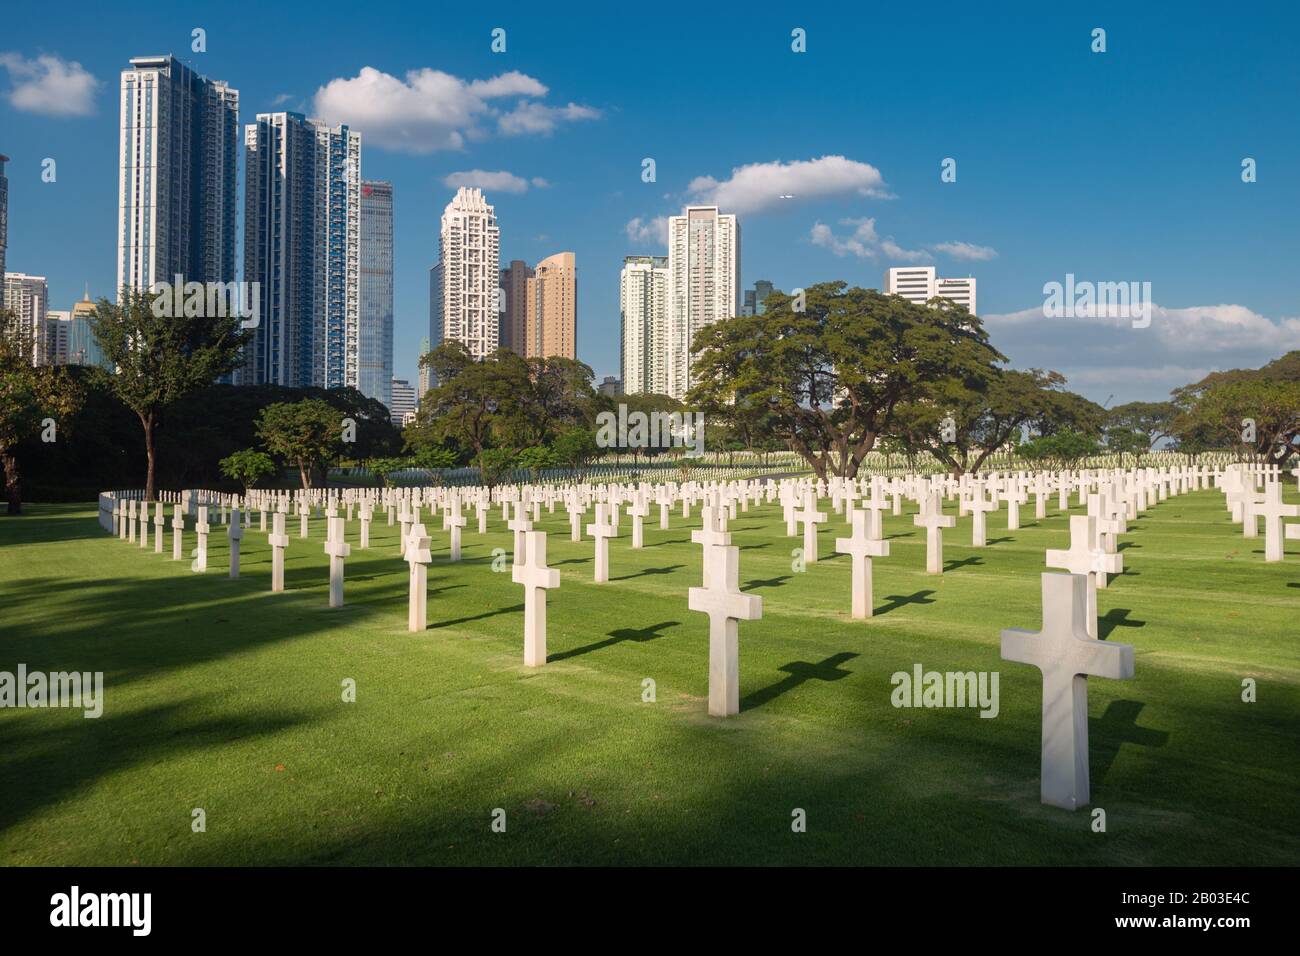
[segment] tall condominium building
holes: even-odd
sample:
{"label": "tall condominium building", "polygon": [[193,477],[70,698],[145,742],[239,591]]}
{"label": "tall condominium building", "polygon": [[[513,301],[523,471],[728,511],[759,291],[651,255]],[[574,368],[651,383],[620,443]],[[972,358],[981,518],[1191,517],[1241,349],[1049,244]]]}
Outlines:
{"label": "tall condominium building", "polygon": [[435,348],[445,342],[461,341],[475,358],[481,359],[493,353],[499,345],[500,276],[499,255],[500,236],[494,210],[478,188],[461,187],[445,208],[441,221],[439,259],[431,271],[430,294],[430,340]]}
{"label": "tall condominium building", "polygon": [[48,309],[48,290],[46,277],[9,272],[4,275],[3,307],[15,314],[19,333],[30,342],[32,364],[45,364],[45,349],[44,324]]}
{"label": "tall condominium building", "polygon": [[392,403],[390,407],[391,422],[398,427],[404,425],[414,419],[418,405],[416,393],[407,380],[392,378],[390,384]]}
{"label": "tall condominium building", "polygon": [[667,393],[681,401],[692,384],[690,347],[696,331],[719,320],[737,316],[740,304],[740,230],[735,214],[721,214],[717,206],[688,206],[681,215],[669,217],[669,269],[668,307],[669,351]]}
{"label": "tall condominium building", "polygon": [[508,348],[521,355],[527,356],[529,339],[530,282],[535,276],[534,269],[521,260],[512,260],[509,266],[500,270],[500,285],[504,299],[501,312],[499,342],[500,347]]}
{"label": "tall condominium building", "polygon": [[668,342],[668,296],[669,274],[667,256],[626,256],[620,278],[621,388],[627,394],[650,393],[667,394],[669,357]]}
{"label": "tall condominium building", "polygon": [[976,279],[972,277],[953,279],[938,278],[934,266],[891,267],[885,276],[886,292],[922,304],[937,296],[948,298],[967,308],[972,315],[977,314],[976,303]]}
{"label": "tall condominium building", "polygon": [[144,290],[182,275],[185,282],[232,282],[235,277],[238,128],[238,92],[223,82],[206,79],[170,56],[135,57],[121,75],[120,102],[119,201],[117,259],[118,291],[124,286]]}
{"label": "tall condominium building", "polygon": [[596,388],[600,394],[612,397],[617,397],[623,395],[624,393],[621,379],[613,376],[605,376]]}
{"label": "tall condominium building", "polygon": [[360,275],[359,372],[358,387],[363,394],[391,407],[391,383],[393,374],[393,196],[391,183],[380,181],[363,181],[361,185],[360,210]]}
{"label": "tall condominium building", "polygon": [[8,190],[7,177],[5,171],[5,165],[10,158],[0,153],[0,282],[3,282],[6,268],[7,231],[8,209]]}
{"label": "tall condominium building", "polygon": [[361,135],[344,125],[331,126],[293,112],[262,113],[245,130],[245,188],[244,281],[255,284],[259,297],[259,320],[238,381],[253,384],[270,383],[296,387],[360,387]]}
{"label": "tall condominium building", "polygon": [[47,312],[42,324],[43,344],[42,363],[50,365],[65,365],[70,363],[70,347],[72,323],[72,315],[70,311],[53,310]]}
{"label": "tall condominium building", "polygon": [[571,252],[560,252],[544,259],[534,267],[534,276],[528,283],[530,290],[527,329],[528,342],[524,354],[529,357],[555,357],[576,358],[576,255]]}

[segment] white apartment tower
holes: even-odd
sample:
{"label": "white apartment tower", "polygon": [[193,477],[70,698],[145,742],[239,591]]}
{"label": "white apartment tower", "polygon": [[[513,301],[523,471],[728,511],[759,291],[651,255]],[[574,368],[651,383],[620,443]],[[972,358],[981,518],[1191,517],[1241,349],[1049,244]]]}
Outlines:
{"label": "white apartment tower", "polygon": [[668,394],[668,296],[669,274],[667,256],[626,256],[620,275],[621,380],[624,394],[653,393]]}
{"label": "white apartment tower", "polygon": [[945,297],[967,308],[972,315],[978,315],[976,305],[976,279],[972,277],[951,279],[937,277],[935,266],[892,267],[887,271],[885,291],[923,305],[936,296]]}
{"label": "white apartment tower", "polygon": [[692,384],[690,346],[696,331],[714,322],[739,315],[740,277],[740,230],[735,214],[721,214],[717,206],[687,206],[681,215],[669,217],[668,361],[667,394],[682,401]]}
{"label": "white apartment tower", "polygon": [[239,383],[331,388],[360,385],[361,207],[361,135],[344,125],[332,126],[293,112],[260,113],[245,131],[244,281],[257,284],[260,314]]}
{"label": "white apartment tower", "polygon": [[3,308],[14,313],[17,319],[19,333],[30,342],[31,353],[30,360],[33,365],[47,364],[45,342],[45,321],[48,309],[48,290],[46,277],[8,271],[3,277]]}
{"label": "white apartment tower", "polygon": [[207,80],[170,55],[133,58],[121,75],[117,268],[118,292],[124,286],[146,291],[161,282],[171,283],[178,274],[187,282],[232,282],[235,278],[239,93],[223,82]]}
{"label": "white apartment tower", "polygon": [[494,208],[487,203],[480,189],[461,187],[445,209],[441,221],[439,259],[431,271],[430,292],[430,342],[434,348],[447,341],[461,341],[477,360],[492,354],[499,346],[501,296],[499,291],[500,271],[500,237]]}

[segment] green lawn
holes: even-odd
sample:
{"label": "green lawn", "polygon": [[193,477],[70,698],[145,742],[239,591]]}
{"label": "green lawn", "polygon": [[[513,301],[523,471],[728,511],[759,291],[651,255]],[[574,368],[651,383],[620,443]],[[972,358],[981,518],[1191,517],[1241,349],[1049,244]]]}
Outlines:
{"label": "green lawn", "polygon": [[[1300,541],[1288,541],[1285,562],[1265,565],[1262,538],[1245,541],[1213,491],[1158,503],[1121,538],[1126,571],[1099,594],[1102,637],[1136,645],[1136,680],[1090,680],[1092,803],[1107,810],[1108,833],[1092,833],[1090,813],[1045,808],[1038,802],[1040,679],[1035,668],[999,660],[999,629],[1038,626],[1043,549],[1068,545],[1067,519],[1052,506],[1047,519],[1007,532],[1004,512],[989,517],[989,548],[971,549],[968,517],[944,537],[947,574],[924,574],[924,534],[906,517],[884,519],[893,555],[875,563],[875,619],[851,621],[848,557],[830,555],[842,518],[822,527],[821,562],[795,574],[778,506],[741,514],[732,526],[743,588],[764,597],[764,619],[741,625],[741,715],[724,721],[707,717],[707,618],[687,609],[687,587],[698,583],[701,557],[677,511],[667,533],[648,519],[645,550],[631,551],[629,518],[611,547],[611,583],[592,584],[592,541],[571,544],[562,508],[541,523],[563,583],[549,598],[549,664],[538,671],[522,667],[522,589],[491,569],[491,549],[511,545],[495,508],[486,537],[466,528],[464,562],[447,563],[447,537],[435,523],[428,631],[405,631],[407,576],[393,529],[376,520],[370,551],[354,550],[347,564],[346,608],[330,610],[321,519],[304,542],[291,515],[286,593],[269,593],[270,551],[255,524],[244,540],[241,579],[229,580],[224,528],[214,535],[207,575],[140,548],[104,534],[90,506],[33,506],[23,518],[0,518],[0,669],[104,671],[106,712],[96,721],[69,710],[0,710],[0,863],[9,864],[1121,864],[1294,864],[1300,861],[1300,628]],[[927,670],[1001,672],[1001,715],[983,720],[974,709],[893,709],[890,675],[919,663]],[[1258,679],[1258,703],[1241,702],[1241,680]],[[207,833],[190,831],[194,807],[207,811]],[[492,809],[506,809],[507,832],[491,832]],[[807,833],[791,832],[793,809],[807,811]],[[657,682],[657,703],[641,702],[644,678]],[[356,680],[357,702],[341,701],[343,679]]]}

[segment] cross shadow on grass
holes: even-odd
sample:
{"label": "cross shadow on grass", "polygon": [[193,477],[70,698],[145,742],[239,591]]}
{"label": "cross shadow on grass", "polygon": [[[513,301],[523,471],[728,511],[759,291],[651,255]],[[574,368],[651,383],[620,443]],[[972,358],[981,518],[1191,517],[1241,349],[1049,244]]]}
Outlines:
{"label": "cross shadow on grass", "polygon": [[1132,611],[1127,608],[1113,608],[1104,615],[1098,618],[1098,634],[1100,639],[1107,639],[1113,630],[1118,627],[1133,628],[1140,628],[1145,626],[1147,622],[1143,620],[1139,620],[1128,618]]}
{"label": "cross shadow on grass", "polygon": [[929,597],[936,592],[932,589],[917,590],[912,595],[890,595],[886,596],[887,603],[874,610],[872,615],[877,616],[888,613],[909,604],[932,604],[936,602]]}
{"label": "cross shadow on grass", "polygon": [[960,568],[980,565],[984,563],[984,558],[976,556],[972,556],[962,559],[953,559],[945,563],[944,569],[945,573]]}
{"label": "cross shadow on grass", "polygon": [[633,579],[641,576],[670,574],[674,571],[686,566],[681,564],[674,564],[661,567],[649,567],[631,574],[610,578],[611,581],[617,581]]}
{"label": "cross shadow on grass", "polygon": [[1146,703],[1132,700],[1118,700],[1111,702],[1100,718],[1090,720],[1089,738],[1091,746],[1092,767],[1095,771],[1094,781],[1100,782],[1104,780],[1117,758],[1121,745],[1127,743],[1150,748],[1165,747],[1171,735],[1165,731],[1139,727],[1137,721]]}
{"label": "cross shadow on grass", "polygon": [[660,631],[679,625],[679,621],[665,621],[640,629],[623,628],[608,632],[607,639],[562,652],[548,655],[548,663],[555,662],[597,651],[620,643],[629,642],[643,643],[664,636]]}
{"label": "cross shadow on grass", "polygon": [[790,579],[791,575],[780,575],[775,577],[766,579],[756,579],[748,581],[740,586],[739,590],[746,591],[762,587],[777,587],[781,586]]}
{"label": "cross shadow on grass", "polygon": [[827,682],[837,681],[851,675],[853,672],[841,669],[840,665],[858,656],[858,653],[842,652],[826,658],[817,663],[798,661],[787,664],[777,669],[788,675],[777,683],[760,689],[748,695],[739,702],[741,712],[764,705],[772,700],[797,688],[811,680]]}

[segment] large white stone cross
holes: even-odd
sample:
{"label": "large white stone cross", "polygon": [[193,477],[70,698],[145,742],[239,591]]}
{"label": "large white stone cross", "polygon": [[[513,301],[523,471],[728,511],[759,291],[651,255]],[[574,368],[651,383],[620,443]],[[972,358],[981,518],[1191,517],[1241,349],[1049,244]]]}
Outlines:
{"label": "large white stone cross", "polygon": [[243,530],[239,507],[235,506],[232,510],[231,521],[228,527],[227,534],[229,541],[230,560],[229,575],[232,579],[239,577],[240,553]]}
{"label": "large white stone cross", "polygon": [[449,561],[454,562],[461,561],[462,529],[467,525],[468,519],[461,511],[459,503],[455,503],[451,507],[450,511],[445,514],[445,521],[450,530],[450,552]]}
{"label": "large white stone cross", "polygon": [[889,541],[871,538],[868,533],[868,512],[850,508],[851,537],[835,539],[835,551],[852,555],[852,618],[863,619],[872,616],[872,557],[884,557],[889,555]]}
{"label": "large white stone cross", "polygon": [[818,559],[817,524],[827,521],[827,513],[816,510],[816,500],[813,493],[810,489],[805,495],[803,509],[795,513],[796,519],[803,524],[803,555],[805,563],[816,563]]}
{"label": "large white stone cross", "polygon": [[330,580],[329,607],[341,607],[344,603],[343,593],[345,560],[350,554],[350,546],[344,539],[344,518],[337,516],[330,516],[327,523],[327,537],[324,547],[324,553],[330,557]]}
{"label": "large white stone cross", "polygon": [[195,527],[197,540],[196,555],[196,560],[193,565],[194,570],[205,573],[207,566],[207,547],[210,528],[208,521],[208,506],[200,506],[198,510],[197,521]]}
{"label": "large white stone cross", "polygon": [[942,502],[938,491],[934,491],[923,502],[921,511],[914,518],[914,525],[927,528],[927,573],[941,574],[943,569],[942,529],[954,527],[956,523],[956,517],[943,515]]}
{"label": "large white stone cross", "polygon": [[415,632],[423,632],[427,627],[427,567],[431,560],[431,539],[423,524],[415,524],[408,532],[403,544],[403,555],[409,566],[408,631]]}
{"label": "large white stone cross", "polygon": [[1265,562],[1275,562],[1283,560],[1284,548],[1284,536],[1283,517],[1300,517],[1300,505],[1289,505],[1282,502],[1282,481],[1268,481],[1265,486],[1264,501],[1253,505],[1253,514],[1264,519],[1265,539]]}
{"label": "large white stone cross", "polygon": [[599,583],[608,583],[609,565],[608,561],[609,551],[609,539],[616,535],[616,529],[609,521],[607,517],[607,505],[603,503],[597,503],[595,511],[595,522],[586,526],[586,534],[595,539],[594,571],[594,582]]}
{"label": "large white stone cross", "polygon": [[645,498],[645,494],[642,490],[633,501],[628,512],[632,519],[632,535],[631,548],[638,549],[643,548],[643,525],[645,517],[649,515],[649,505]]}
{"label": "large white stone cross", "polygon": [[284,589],[285,551],[289,544],[289,539],[285,531],[285,521],[286,515],[284,511],[276,511],[273,516],[272,533],[268,535],[268,543],[272,550],[272,582],[271,591],[280,593]]}
{"label": "large white stone cross", "polygon": [[532,530],[533,525],[527,514],[527,505],[523,502],[515,502],[513,509],[513,517],[506,525],[514,534],[513,557],[513,566],[522,565],[524,559],[523,551],[524,547],[523,535]]}
{"label": "large white stone cross", "polygon": [[705,588],[710,587],[709,572],[710,564],[708,557],[710,549],[716,546],[731,545],[731,534],[721,528],[718,513],[712,505],[706,505],[701,509],[702,523],[702,529],[691,531],[691,542],[703,545],[703,558],[702,562],[703,572],[702,583]]}
{"label": "large white stone cross", "polygon": [[166,521],[164,510],[164,506],[162,502],[155,503],[155,513],[153,522],[155,527],[154,538],[155,546],[153,551],[157,554],[163,553],[163,546],[165,533]]}
{"label": "large white stone cross", "polygon": [[525,561],[512,568],[512,582],[524,585],[525,593],[524,662],[527,667],[540,667],[546,663],[547,655],[546,624],[546,590],[556,588],[560,585],[559,571],[546,567],[547,553],[547,536],[545,532],[529,531],[524,534]]}
{"label": "large white stone cross", "polygon": [[705,557],[710,583],[708,587],[691,587],[688,592],[688,609],[705,613],[709,615],[709,689],[708,712],[711,716],[725,717],[739,713],[738,624],[739,620],[756,620],[762,617],[762,597],[743,594],[738,587],[739,548],[735,546],[705,547]]}
{"label": "large white stone cross", "polygon": [[1088,636],[1084,619],[1087,602],[1085,578],[1077,575],[1042,573],[1042,627],[1038,633],[1022,629],[1006,629],[1001,632],[1001,657],[1005,660],[1035,665],[1042,673],[1041,802],[1071,810],[1090,803],[1087,695],[1087,676],[1129,679],[1134,676],[1133,645],[1103,642]]}
{"label": "large white stone cross", "polygon": [[1061,569],[1086,578],[1086,593],[1087,601],[1085,619],[1087,634],[1095,640],[1098,636],[1096,590],[1108,573],[1119,573],[1122,569],[1122,554],[1109,554],[1095,546],[1096,532],[1096,517],[1085,515],[1075,515],[1070,518],[1071,545],[1069,549],[1047,549],[1045,562],[1048,567]]}
{"label": "large white stone cross", "polygon": [[172,525],[173,533],[173,537],[172,560],[180,560],[183,552],[183,533],[184,527],[183,506],[179,504],[174,505]]}
{"label": "large white stone cross", "polygon": [[982,481],[978,481],[972,484],[973,496],[966,506],[972,512],[972,547],[985,547],[987,543],[987,514],[998,509],[997,501],[986,498],[984,485]]}

